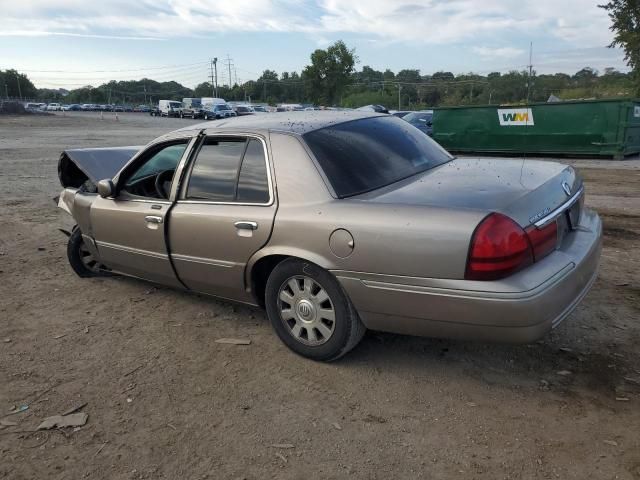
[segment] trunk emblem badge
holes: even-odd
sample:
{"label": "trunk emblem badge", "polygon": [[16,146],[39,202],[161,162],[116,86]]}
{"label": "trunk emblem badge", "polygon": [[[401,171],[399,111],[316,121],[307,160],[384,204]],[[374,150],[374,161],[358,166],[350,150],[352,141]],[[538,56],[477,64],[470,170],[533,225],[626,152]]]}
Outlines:
{"label": "trunk emblem badge", "polygon": [[564,181],[562,183],[562,187],[567,196],[571,196],[571,188],[568,182]]}

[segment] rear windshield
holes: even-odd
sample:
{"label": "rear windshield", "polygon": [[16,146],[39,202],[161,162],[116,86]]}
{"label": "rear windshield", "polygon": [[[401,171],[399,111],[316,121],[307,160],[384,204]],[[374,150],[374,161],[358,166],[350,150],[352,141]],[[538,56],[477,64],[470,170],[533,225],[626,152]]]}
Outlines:
{"label": "rear windshield", "polygon": [[447,162],[453,158],[450,154],[422,132],[401,119],[391,116],[384,116],[347,122],[306,133],[303,137],[310,148],[338,196],[342,198],[377,189]]}

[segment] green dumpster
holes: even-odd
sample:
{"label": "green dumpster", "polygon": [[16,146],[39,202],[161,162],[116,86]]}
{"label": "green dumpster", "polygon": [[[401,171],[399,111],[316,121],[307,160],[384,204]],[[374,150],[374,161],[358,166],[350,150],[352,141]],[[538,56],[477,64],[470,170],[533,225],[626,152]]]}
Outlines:
{"label": "green dumpster", "polygon": [[434,108],[433,138],[447,149],[456,152],[519,153],[606,156],[619,158],[640,152],[640,100],[597,100],[531,104],[523,106],[479,106]]}

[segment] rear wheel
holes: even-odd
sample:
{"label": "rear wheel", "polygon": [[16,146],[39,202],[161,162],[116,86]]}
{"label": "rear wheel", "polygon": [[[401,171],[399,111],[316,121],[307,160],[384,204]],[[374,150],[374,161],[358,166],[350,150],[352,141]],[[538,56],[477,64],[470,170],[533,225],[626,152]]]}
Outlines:
{"label": "rear wheel", "polygon": [[81,232],[79,228],[75,228],[68,241],[67,250],[67,254],[69,262],[72,268],[77,275],[84,278],[98,276],[109,275],[110,271],[94,257],[83,240]]}
{"label": "rear wheel", "polygon": [[327,271],[313,264],[295,259],[284,260],[277,266],[268,278],[265,295],[267,313],[273,327],[281,340],[296,353],[314,360],[325,361],[335,360],[347,353],[358,344],[366,330],[353,306],[337,280]]}

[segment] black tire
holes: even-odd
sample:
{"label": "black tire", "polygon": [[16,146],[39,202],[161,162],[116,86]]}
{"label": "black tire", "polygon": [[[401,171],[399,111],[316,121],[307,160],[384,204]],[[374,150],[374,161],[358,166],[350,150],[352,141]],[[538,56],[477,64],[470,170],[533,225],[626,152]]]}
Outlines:
{"label": "black tire", "polygon": [[87,254],[87,250],[83,240],[81,232],[79,228],[75,228],[69,238],[67,248],[67,254],[70,265],[76,274],[80,277],[84,278],[100,276],[107,276],[111,274],[105,266],[96,261],[92,261],[90,254]]}
{"label": "black tire", "polygon": [[[343,356],[355,347],[361,340],[366,330],[346,293],[338,282],[330,273],[314,264],[297,259],[292,258],[279,263],[268,278],[265,293],[265,302],[267,314],[275,331],[281,340],[292,350],[302,356],[318,361],[333,361]],[[331,324],[332,332],[323,343],[316,345],[307,344],[304,338],[297,338],[290,322],[302,325],[301,320],[292,318],[285,320],[281,314],[284,308],[295,309],[296,307],[280,299],[281,290],[292,280],[304,283],[304,277],[309,278],[328,295],[328,300],[335,317]],[[317,330],[314,336],[321,334]],[[307,342],[310,337],[307,332]]]}

